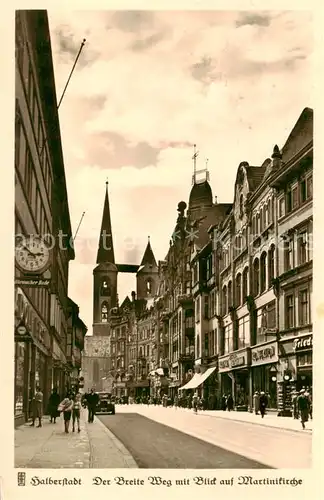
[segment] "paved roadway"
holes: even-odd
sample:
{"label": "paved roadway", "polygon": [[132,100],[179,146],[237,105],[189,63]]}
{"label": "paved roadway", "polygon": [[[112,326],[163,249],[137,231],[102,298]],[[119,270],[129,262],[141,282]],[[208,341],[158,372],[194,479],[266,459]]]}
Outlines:
{"label": "paved roadway", "polygon": [[196,415],[191,411],[140,405],[121,406],[117,405],[115,416],[99,416],[100,420],[110,429],[129,451],[141,468],[292,468],[311,468],[311,452],[312,434],[268,427],[250,423],[234,421],[207,415],[203,413]]}
{"label": "paved roadway", "polygon": [[242,469],[263,469],[268,467],[256,461],[251,460],[232,452],[223,449],[162,424],[137,413],[121,412],[117,411],[116,415],[102,415],[98,416],[103,424],[120,440],[130,453],[140,468],[165,468],[176,469],[180,468],[199,469],[229,468]]}

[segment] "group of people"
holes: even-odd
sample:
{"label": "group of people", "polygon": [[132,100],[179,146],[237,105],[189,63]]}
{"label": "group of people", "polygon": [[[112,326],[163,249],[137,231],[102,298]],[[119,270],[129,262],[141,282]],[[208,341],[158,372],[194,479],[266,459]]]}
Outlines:
{"label": "group of people", "polygon": [[50,423],[56,423],[56,418],[63,412],[64,425],[64,429],[65,433],[68,433],[71,419],[72,419],[72,431],[75,432],[75,425],[77,422],[77,431],[80,432],[81,399],[81,395],[77,390],[76,392],[70,391],[67,392],[64,399],[60,402],[60,397],[58,393],[56,388],[54,388],[51,395],[49,399],[49,407]]}
{"label": "group of people", "polygon": [[264,391],[258,392],[260,391],[256,391],[253,396],[253,401],[254,411],[257,416],[260,412],[262,418],[264,418],[268,404],[268,398]]}
{"label": "group of people", "polygon": [[230,394],[226,395],[224,393],[221,399],[221,409],[224,411],[229,410],[227,411],[232,411],[234,408],[234,400],[232,395]]}

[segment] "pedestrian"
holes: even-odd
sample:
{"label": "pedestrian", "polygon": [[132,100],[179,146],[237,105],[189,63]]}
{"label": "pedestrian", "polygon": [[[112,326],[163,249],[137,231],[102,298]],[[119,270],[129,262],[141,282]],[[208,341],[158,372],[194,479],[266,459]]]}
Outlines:
{"label": "pedestrian", "polygon": [[261,391],[259,400],[259,404],[261,416],[263,419],[264,417],[268,403],[268,399],[266,395],[263,391]]}
{"label": "pedestrian", "polygon": [[306,388],[305,395],[307,397],[309,404],[309,416],[312,421],[313,406],[312,403],[312,397],[311,392],[309,388]]}
{"label": "pedestrian", "polygon": [[221,409],[224,411],[226,411],[227,405],[227,399],[225,394],[224,393],[221,399]]}
{"label": "pedestrian", "polygon": [[49,400],[48,409],[50,417],[50,423],[56,423],[56,419],[60,414],[57,409],[60,402],[60,397],[58,393],[57,388],[53,388],[52,393],[50,396]]}
{"label": "pedestrian", "polygon": [[254,410],[256,415],[258,415],[260,410],[260,396],[258,391],[257,390],[254,394],[253,398],[254,404]]}
{"label": "pedestrian", "polygon": [[36,391],[32,401],[33,407],[33,414],[31,426],[35,426],[35,422],[37,418],[39,422],[37,427],[42,427],[43,406],[43,394],[40,388],[41,387],[37,385],[36,387]]}
{"label": "pedestrian", "polygon": [[97,405],[98,405],[99,399],[99,395],[95,392],[94,388],[92,388],[90,393],[89,393],[87,398],[88,414],[88,421],[89,423],[93,423]]}
{"label": "pedestrian", "polygon": [[293,391],[292,396],[293,415],[294,420],[299,418],[298,407],[298,393],[297,391]]}
{"label": "pedestrian", "polygon": [[198,395],[199,394],[195,393],[192,399],[192,403],[193,409],[195,414],[197,414],[198,408],[198,403],[199,405],[198,399]]}
{"label": "pedestrian", "polygon": [[65,433],[69,433],[69,427],[72,413],[73,405],[73,398],[72,393],[68,392],[65,397],[59,405],[58,407],[58,411],[63,413],[64,423],[64,427]]}
{"label": "pedestrian", "polygon": [[72,414],[72,424],[73,426],[72,431],[75,432],[75,421],[77,421],[78,428],[78,432],[80,432],[80,424],[81,404],[81,395],[78,391],[74,397],[73,403]]}
{"label": "pedestrian", "polygon": [[229,394],[226,400],[227,407],[228,411],[232,411],[234,408],[234,400],[231,394]]}
{"label": "pedestrian", "polygon": [[305,389],[302,389],[298,397],[298,408],[301,419],[302,428],[305,429],[305,424],[308,420],[309,412],[309,401],[305,394]]}

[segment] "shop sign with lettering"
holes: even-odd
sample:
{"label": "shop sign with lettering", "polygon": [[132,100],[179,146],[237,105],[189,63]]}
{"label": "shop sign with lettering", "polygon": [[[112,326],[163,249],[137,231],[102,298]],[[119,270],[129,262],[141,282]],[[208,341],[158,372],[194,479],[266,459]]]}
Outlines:
{"label": "shop sign with lettering", "polygon": [[220,374],[222,372],[230,371],[231,369],[229,358],[229,356],[227,356],[227,357],[219,359],[219,370]]}
{"label": "shop sign with lettering", "polygon": [[22,278],[16,278],[15,280],[15,284],[16,286],[27,287],[48,288],[49,287],[51,282],[49,279],[31,278],[26,278],[20,279]]}
{"label": "shop sign with lettering", "polygon": [[219,358],[219,373],[230,371],[234,369],[238,369],[245,366],[249,364],[249,354],[248,350],[244,349],[230,354],[226,356]]}
{"label": "shop sign with lettering", "polygon": [[235,368],[243,366],[246,364],[246,359],[244,355],[238,354],[234,354],[230,355],[230,362],[231,368]]}
{"label": "shop sign with lettering", "polygon": [[312,335],[310,335],[303,337],[294,339],[293,344],[293,350],[296,352],[298,352],[312,349],[313,345]]}
{"label": "shop sign with lettering", "polygon": [[275,342],[270,344],[266,344],[262,346],[252,348],[252,363],[251,361],[252,366],[256,366],[264,364],[275,363],[278,361],[278,346],[277,342]]}

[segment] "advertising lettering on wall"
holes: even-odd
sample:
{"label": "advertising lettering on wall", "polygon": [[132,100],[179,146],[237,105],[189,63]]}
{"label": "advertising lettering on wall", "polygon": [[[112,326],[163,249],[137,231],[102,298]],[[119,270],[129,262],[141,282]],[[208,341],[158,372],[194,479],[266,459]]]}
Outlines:
{"label": "advertising lettering on wall", "polygon": [[277,343],[274,343],[270,345],[266,345],[258,348],[254,348],[252,351],[252,365],[257,365],[270,363],[274,363],[278,361],[278,347]]}
{"label": "advertising lettering on wall", "polygon": [[246,364],[245,357],[244,355],[235,354],[231,354],[229,359],[231,367],[234,368],[245,365]]}
{"label": "advertising lettering on wall", "polygon": [[312,335],[310,335],[302,338],[298,338],[294,339],[293,344],[293,349],[296,353],[297,352],[305,350],[309,350],[312,349],[313,345],[313,339]]}

